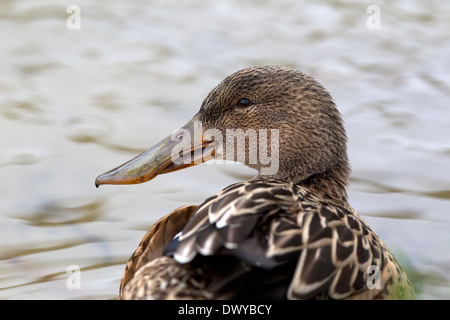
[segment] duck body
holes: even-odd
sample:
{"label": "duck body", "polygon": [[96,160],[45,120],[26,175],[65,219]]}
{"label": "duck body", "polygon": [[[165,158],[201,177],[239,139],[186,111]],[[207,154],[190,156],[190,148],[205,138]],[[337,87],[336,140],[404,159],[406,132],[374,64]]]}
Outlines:
{"label": "duck body", "polygon": [[[331,203],[304,187],[274,179],[255,179],[249,181],[233,184],[196,207],[186,206],[176,210],[156,223],[157,228],[164,231],[161,236],[169,234],[164,243],[166,250],[148,261],[132,276],[136,262],[133,257],[141,256],[149,242],[144,241],[130,260],[123,277],[120,298],[125,299],[344,299],[411,299],[414,295],[407,279],[394,257],[376,234],[353,210]],[[184,224],[182,231],[174,240],[173,237]],[[149,231],[151,237],[159,237]],[[161,229],[160,225],[165,223],[166,227]]]}
{"label": "duck body", "polygon": [[[227,160],[235,160],[240,150],[245,155],[243,163],[258,170],[258,175],[251,180],[234,184],[207,199],[200,206],[189,205],[178,208],[156,222],[146,234],[128,262],[122,277],[119,299],[413,299],[416,295],[406,275],[389,249],[348,203],[346,188],[350,172],[346,150],[346,136],[340,114],[328,93],[318,82],[297,70],[280,67],[254,67],[241,70],[229,76],[208,94],[197,115],[174,136],[167,138],[145,152],[124,164],[99,176],[95,185],[138,183],[147,181],[159,175],[182,169],[208,160],[220,154]],[[263,171],[267,162],[250,162],[248,156],[253,148],[261,148],[260,144],[229,144],[228,128],[246,130],[254,128],[275,129],[279,137],[274,150],[279,151],[275,172]],[[203,125],[202,136],[195,141],[188,140],[188,148],[173,153],[174,142],[194,131],[193,126],[199,122]],[[213,128],[228,142],[219,146],[217,139],[206,138],[206,130]],[[274,141],[265,139],[263,147],[269,150]],[[190,161],[178,161],[188,154]]]}

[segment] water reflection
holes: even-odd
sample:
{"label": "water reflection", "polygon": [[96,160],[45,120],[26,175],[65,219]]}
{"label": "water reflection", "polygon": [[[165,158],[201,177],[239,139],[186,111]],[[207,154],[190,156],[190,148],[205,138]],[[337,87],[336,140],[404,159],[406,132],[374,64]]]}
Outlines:
{"label": "water reflection", "polygon": [[[344,115],[349,138],[349,153],[354,175],[349,194],[353,205],[406,265],[419,290],[419,298],[449,298],[450,218],[446,213],[450,197],[450,148],[447,110],[450,88],[450,45],[447,40],[450,23],[450,5],[441,1],[398,1],[394,4],[380,4],[382,29],[370,30],[366,27],[368,1],[318,1],[307,5],[296,1],[206,2],[195,0],[175,4],[165,1],[131,1],[101,2],[78,1],[82,14],[80,31],[66,29],[66,4],[49,1],[31,2],[16,0],[2,2],[0,40],[2,44],[0,84],[0,192],[0,299],[38,299],[116,298],[124,264],[152,222],[182,204],[197,203],[235,181],[247,179],[254,171],[238,165],[204,165],[160,177],[144,185],[94,188],[94,180],[97,175],[134,156],[182,125],[196,113],[206,93],[227,75],[243,67],[260,64],[278,64],[297,67],[318,78],[332,94]],[[81,288],[70,290],[66,284],[69,264],[81,267]]]}

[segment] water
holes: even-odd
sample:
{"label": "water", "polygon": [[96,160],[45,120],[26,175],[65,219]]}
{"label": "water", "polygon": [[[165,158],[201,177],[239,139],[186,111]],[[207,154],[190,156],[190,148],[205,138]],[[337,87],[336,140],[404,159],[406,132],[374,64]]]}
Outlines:
{"label": "water", "polygon": [[[349,193],[352,204],[385,241],[406,268],[418,290],[419,299],[450,299],[450,141],[450,118],[447,108],[450,95],[450,4],[442,1],[319,1],[307,4],[296,1],[236,1],[218,2],[195,0],[179,2],[155,1],[77,1],[81,14],[81,29],[68,29],[66,9],[72,2],[9,0],[0,4],[0,233],[0,299],[115,299],[125,263],[152,222],[183,204],[196,204],[229,184],[250,177],[254,172],[240,165],[203,165],[160,177],[143,185],[93,187],[97,175],[131,158],[185,123],[195,114],[208,91],[227,75],[245,66],[276,64],[296,67],[314,76],[331,92],[344,116],[349,138],[349,154],[353,172]],[[381,12],[380,29],[369,29],[367,7],[376,4]],[[66,272],[71,265],[79,267],[80,273]],[[72,281],[74,275],[81,275],[79,283]]]}

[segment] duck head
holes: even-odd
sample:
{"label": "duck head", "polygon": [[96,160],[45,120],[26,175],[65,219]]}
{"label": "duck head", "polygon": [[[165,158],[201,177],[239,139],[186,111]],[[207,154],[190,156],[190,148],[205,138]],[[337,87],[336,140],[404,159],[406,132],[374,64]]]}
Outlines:
{"label": "duck head", "polygon": [[154,146],[126,163],[97,177],[95,185],[108,184],[131,184],[145,182],[159,175],[192,166],[214,158],[241,162],[258,170],[258,176],[278,179],[288,182],[304,184],[308,186],[322,184],[329,180],[341,189],[347,184],[349,173],[346,145],[346,135],[341,116],[329,93],[315,80],[296,69],[274,66],[251,67],[236,72],[227,77],[212,90],[204,100],[198,113],[188,123]]}

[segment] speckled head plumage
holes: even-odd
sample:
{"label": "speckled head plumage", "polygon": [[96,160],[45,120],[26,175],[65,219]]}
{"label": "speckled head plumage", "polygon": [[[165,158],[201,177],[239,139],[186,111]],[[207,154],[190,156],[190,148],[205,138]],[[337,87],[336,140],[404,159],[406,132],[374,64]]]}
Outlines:
{"label": "speckled head plumage", "polygon": [[[284,67],[272,66],[265,67],[251,67],[238,71],[227,77],[210,92],[202,104],[200,111],[202,122],[205,129],[219,129],[225,137],[225,129],[279,129],[279,167],[277,172],[269,177],[280,179],[289,182],[310,184],[320,180],[332,180],[331,187],[338,189],[330,192],[346,193],[343,188],[348,182],[349,168],[346,144],[347,140],[342,118],[332,98],[322,85],[311,77],[298,70]],[[261,164],[253,164],[245,163],[251,167],[259,169]],[[326,185],[331,186],[327,181]]]}

